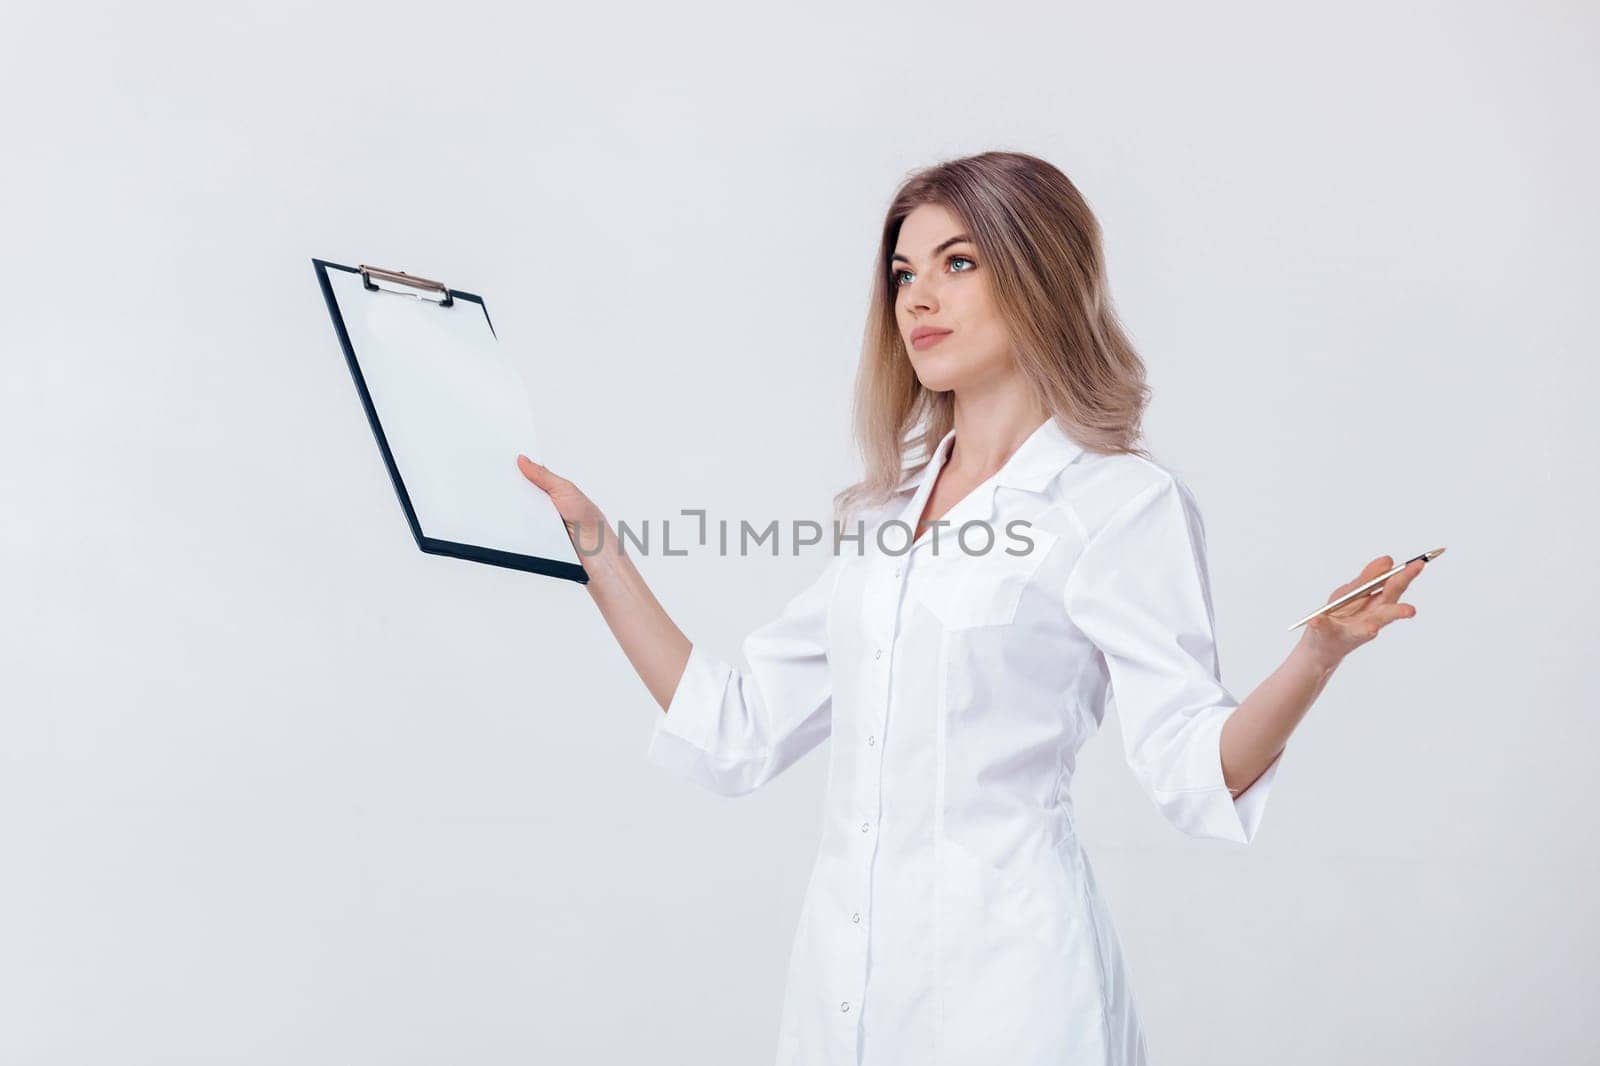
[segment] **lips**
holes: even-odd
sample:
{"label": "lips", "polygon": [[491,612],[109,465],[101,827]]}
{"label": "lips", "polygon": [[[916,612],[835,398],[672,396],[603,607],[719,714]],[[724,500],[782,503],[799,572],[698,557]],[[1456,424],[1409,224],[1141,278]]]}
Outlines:
{"label": "lips", "polygon": [[911,344],[919,350],[935,345],[950,334],[951,330],[936,329],[928,327],[919,327],[911,332]]}

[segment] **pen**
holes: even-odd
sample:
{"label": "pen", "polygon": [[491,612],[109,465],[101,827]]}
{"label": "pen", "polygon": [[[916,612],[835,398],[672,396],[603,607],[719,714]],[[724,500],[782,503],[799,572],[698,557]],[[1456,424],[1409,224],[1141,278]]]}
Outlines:
{"label": "pen", "polygon": [[1362,596],[1371,594],[1381,590],[1382,583],[1405,568],[1410,562],[1417,561],[1428,562],[1442,554],[1446,549],[1442,547],[1414,557],[1381,574],[1315,611],[1287,628],[1291,631],[1319,615],[1333,610]]}

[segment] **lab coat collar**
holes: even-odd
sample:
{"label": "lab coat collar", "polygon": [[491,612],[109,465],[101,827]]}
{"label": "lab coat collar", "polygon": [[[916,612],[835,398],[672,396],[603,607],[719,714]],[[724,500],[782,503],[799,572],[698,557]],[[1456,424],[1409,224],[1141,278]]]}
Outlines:
{"label": "lab coat collar", "polygon": [[[994,485],[1019,488],[1034,492],[1040,492],[1057,473],[1080,454],[1085,449],[1061,429],[1052,416],[1047,419],[1028,436],[991,480]],[[953,444],[955,431],[952,427],[936,446],[928,463],[919,471],[904,479],[896,492],[929,486],[943,465]]]}
{"label": "lab coat collar", "polygon": [[[952,507],[943,518],[955,524],[976,520],[992,522],[996,513],[995,496],[1000,487],[1016,488],[1036,493],[1043,491],[1052,479],[1083,452],[1084,448],[1064,432],[1052,417],[1047,419],[1030,434],[1000,469]],[[897,491],[915,488],[914,494],[900,513],[900,520],[914,530],[933,485],[953,445],[955,431],[952,427],[941,439],[923,469],[905,480]]]}

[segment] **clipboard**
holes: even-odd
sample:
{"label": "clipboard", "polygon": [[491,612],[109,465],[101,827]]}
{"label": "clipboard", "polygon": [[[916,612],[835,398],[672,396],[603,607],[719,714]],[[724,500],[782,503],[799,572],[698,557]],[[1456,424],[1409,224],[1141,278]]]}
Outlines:
{"label": "clipboard", "polygon": [[434,281],[367,265],[353,267],[313,258],[316,275],[363,408],[415,542],[425,552],[584,583],[589,580],[560,515],[548,495],[524,477],[515,463],[518,452],[538,459],[540,452],[527,385],[500,349],[482,297]]}

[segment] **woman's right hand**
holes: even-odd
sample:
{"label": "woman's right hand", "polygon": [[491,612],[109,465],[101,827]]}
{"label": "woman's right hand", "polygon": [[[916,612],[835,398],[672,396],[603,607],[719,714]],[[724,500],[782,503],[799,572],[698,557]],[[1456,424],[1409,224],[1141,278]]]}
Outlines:
{"label": "woman's right hand", "polygon": [[599,508],[575,484],[522,455],[517,456],[518,467],[529,481],[548,494],[562,518],[587,576],[585,587],[628,658],[663,712],[668,708],[689,658],[692,644],[669,617],[619,543]]}
{"label": "woman's right hand", "polygon": [[610,545],[612,538],[606,528],[606,520],[599,507],[569,480],[554,473],[546,467],[520,454],[517,457],[518,468],[528,480],[548,494],[565,524],[569,537],[581,558],[592,557]]}

